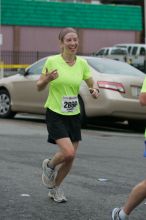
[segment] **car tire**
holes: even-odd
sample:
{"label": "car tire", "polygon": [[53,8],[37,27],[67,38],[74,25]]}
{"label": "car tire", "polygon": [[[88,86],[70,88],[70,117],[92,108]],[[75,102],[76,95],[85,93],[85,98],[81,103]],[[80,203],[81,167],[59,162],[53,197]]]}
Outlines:
{"label": "car tire", "polygon": [[0,92],[0,118],[12,118],[14,117],[16,113],[11,110],[11,99],[9,94],[7,90],[3,89],[1,89]]}
{"label": "car tire", "polygon": [[86,127],[87,120],[85,112],[84,104],[82,99],[79,95],[78,99],[79,98],[80,112],[81,123],[81,127],[84,128]]}

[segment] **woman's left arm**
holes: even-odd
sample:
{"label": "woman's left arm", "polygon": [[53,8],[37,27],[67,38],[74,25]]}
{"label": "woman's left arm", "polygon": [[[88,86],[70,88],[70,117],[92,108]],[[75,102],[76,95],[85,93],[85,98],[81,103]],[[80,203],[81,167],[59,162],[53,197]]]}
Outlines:
{"label": "woman's left arm", "polygon": [[96,86],[95,83],[92,77],[89,78],[85,80],[85,81],[88,87],[89,87],[89,91],[91,94],[93,98],[98,98],[100,92],[98,86],[97,88],[97,84]]}
{"label": "woman's left arm", "polygon": [[146,92],[141,92],[139,96],[139,100],[141,105],[144,106],[146,106]]}

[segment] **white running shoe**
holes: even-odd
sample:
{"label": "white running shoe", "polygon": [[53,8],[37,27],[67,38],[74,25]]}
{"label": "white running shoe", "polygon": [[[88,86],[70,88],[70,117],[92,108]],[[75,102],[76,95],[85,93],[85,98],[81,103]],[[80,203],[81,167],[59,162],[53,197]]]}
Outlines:
{"label": "white running shoe", "polygon": [[49,161],[49,159],[45,159],[42,164],[43,173],[42,174],[42,181],[44,185],[48,188],[53,188],[54,186],[54,182],[55,176],[56,174],[55,169],[52,169],[47,166],[47,165]]}
{"label": "white running shoe", "polygon": [[121,210],[121,208],[114,208],[112,212],[112,220],[121,220],[120,216],[119,218],[119,213]]}
{"label": "white running shoe", "polygon": [[48,194],[48,197],[52,199],[56,202],[60,203],[67,202],[67,199],[64,195],[63,190],[58,187],[54,187],[52,190],[51,188]]}

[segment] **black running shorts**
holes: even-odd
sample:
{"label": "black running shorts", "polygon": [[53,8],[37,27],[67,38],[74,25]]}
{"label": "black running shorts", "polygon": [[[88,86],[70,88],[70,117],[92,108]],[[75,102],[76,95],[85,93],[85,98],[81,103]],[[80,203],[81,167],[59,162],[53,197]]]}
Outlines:
{"label": "black running shorts", "polygon": [[63,138],[68,137],[70,138],[72,142],[80,141],[81,139],[81,125],[80,114],[75,115],[71,116],[62,115],[52,111],[53,110],[47,109],[46,112],[46,121],[48,133],[48,142],[56,144],[56,140]]}

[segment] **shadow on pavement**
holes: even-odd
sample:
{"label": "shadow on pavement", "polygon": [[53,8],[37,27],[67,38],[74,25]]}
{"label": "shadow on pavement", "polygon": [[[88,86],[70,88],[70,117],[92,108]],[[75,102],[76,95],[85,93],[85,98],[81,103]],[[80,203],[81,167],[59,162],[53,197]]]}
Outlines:
{"label": "shadow on pavement", "polygon": [[[88,119],[86,127],[82,129],[94,130],[107,131],[121,132],[132,133],[144,133],[144,128],[137,126],[137,129],[129,127],[128,123],[127,121],[121,122],[114,122],[108,119],[109,120],[103,119],[105,120],[100,120],[96,118],[90,118],[92,119]],[[24,114],[17,114],[13,120],[29,122],[38,123],[45,123],[45,116],[43,115]]]}

